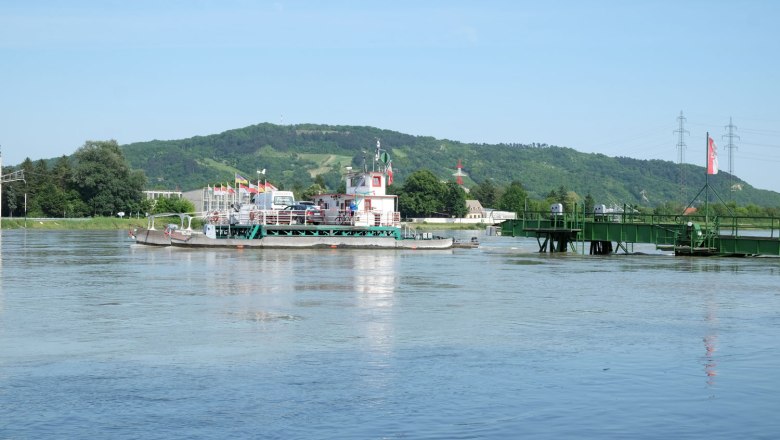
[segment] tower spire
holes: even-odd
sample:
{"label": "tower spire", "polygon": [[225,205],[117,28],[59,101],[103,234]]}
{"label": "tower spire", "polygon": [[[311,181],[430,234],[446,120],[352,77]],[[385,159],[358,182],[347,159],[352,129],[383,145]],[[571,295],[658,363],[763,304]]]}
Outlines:
{"label": "tower spire", "polygon": [[457,167],[457,171],[452,175],[456,177],[456,181],[458,185],[462,186],[463,184],[463,177],[468,175],[464,173],[463,174],[461,159],[458,159]]}

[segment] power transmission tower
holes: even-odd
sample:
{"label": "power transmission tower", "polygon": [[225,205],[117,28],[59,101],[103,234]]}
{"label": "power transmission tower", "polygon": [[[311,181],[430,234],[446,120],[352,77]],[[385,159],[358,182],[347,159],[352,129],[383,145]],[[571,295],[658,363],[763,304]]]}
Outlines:
{"label": "power transmission tower", "polygon": [[674,130],[674,134],[678,134],[678,142],[676,146],[678,151],[678,160],[680,172],[680,195],[681,203],[686,203],[685,194],[685,183],[684,160],[684,154],[686,147],[684,136],[691,133],[684,129],[684,124],[687,119],[683,116],[683,112],[681,109],[680,114],[677,118],[678,122],[678,129]]}
{"label": "power transmission tower", "polygon": [[[733,197],[736,189],[733,183],[734,169],[734,150],[739,148],[734,144],[734,139],[742,139],[737,135],[735,133],[737,127],[733,125],[731,116],[728,125],[724,127],[727,131],[727,133],[721,137],[728,139],[728,144],[725,146],[728,150],[728,157],[729,161],[728,168],[730,183],[729,187]],[[735,199],[732,197],[732,201]]]}

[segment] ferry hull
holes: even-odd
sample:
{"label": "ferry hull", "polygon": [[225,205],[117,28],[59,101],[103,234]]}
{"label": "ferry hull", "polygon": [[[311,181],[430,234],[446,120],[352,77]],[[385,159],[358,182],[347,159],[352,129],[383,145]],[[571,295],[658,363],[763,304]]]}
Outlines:
{"label": "ferry hull", "polygon": [[170,246],[171,242],[170,235],[161,230],[140,228],[134,232],[132,236],[133,236],[136,242],[135,243],[153,246]]}
{"label": "ferry hull", "polygon": [[271,236],[260,239],[213,239],[199,234],[184,238],[173,237],[170,241],[171,246],[190,248],[291,248],[345,248],[368,249],[448,249],[453,247],[453,238],[442,238],[423,240],[404,239],[400,240],[392,237],[329,237],[325,236],[309,237],[285,237]]}

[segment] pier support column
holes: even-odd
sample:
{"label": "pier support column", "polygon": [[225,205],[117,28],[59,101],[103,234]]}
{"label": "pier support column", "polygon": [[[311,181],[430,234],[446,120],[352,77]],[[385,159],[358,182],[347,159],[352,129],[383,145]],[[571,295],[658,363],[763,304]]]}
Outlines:
{"label": "pier support column", "polygon": [[611,241],[591,241],[590,248],[590,255],[608,255],[613,253],[613,247]]}
{"label": "pier support column", "polygon": [[[570,233],[566,231],[561,232],[548,232],[542,235],[537,234],[537,241],[540,247],[539,252],[542,253],[548,251],[552,253],[557,252],[567,252],[570,240]],[[544,236],[544,241],[540,240]]]}

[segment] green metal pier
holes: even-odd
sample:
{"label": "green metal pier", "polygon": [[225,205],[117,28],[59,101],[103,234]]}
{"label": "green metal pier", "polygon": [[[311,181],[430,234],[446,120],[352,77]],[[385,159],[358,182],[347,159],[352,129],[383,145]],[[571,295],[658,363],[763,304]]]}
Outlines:
{"label": "green metal pier", "polygon": [[600,215],[595,214],[535,212],[528,211],[521,213],[520,219],[504,221],[501,225],[501,234],[505,236],[537,238],[540,252],[565,252],[569,250],[576,252],[579,243],[585,251],[585,245],[589,243],[589,254],[602,255],[620,251],[629,252],[633,244],[642,243],[654,244],[657,249],[674,251],[676,255],[715,256],[780,256],[780,218],[768,217],[726,217],[708,216],[656,215],[633,213],[611,213]]}

